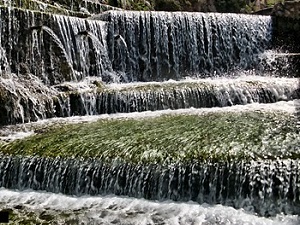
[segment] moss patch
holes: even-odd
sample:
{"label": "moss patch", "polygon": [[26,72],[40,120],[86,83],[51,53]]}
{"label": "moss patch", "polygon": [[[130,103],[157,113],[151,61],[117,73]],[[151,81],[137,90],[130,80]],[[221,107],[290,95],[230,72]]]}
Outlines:
{"label": "moss patch", "polygon": [[241,159],[274,159],[299,158],[299,150],[294,146],[299,146],[300,142],[292,116],[281,113],[246,112],[236,113],[223,113],[211,113],[199,116],[191,115],[162,116],[157,118],[116,120],[102,120],[92,123],[64,125],[52,127],[47,130],[25,139],[15,141],[0,147],[0,151],[5,154],[16,155],[30,155],[48,157],[70,157],[97,158],[107,162],[117,159],[132,163],[166,163],[198,161],[217,161]]}
{"label": "moss patch", "polygon": [[0,209],[9,212],[9,224],[35,225],[58,224],[68,224],[73,225],[80,224],[80,220],[88,213],[84,209],[78,212],[74,210],[72,211],[53,210],[49,209],[43,210],[45,209],[35,210],[30,208],[22,205],[18,205],[14,207],[8,208],[4,206],[0,202]]}

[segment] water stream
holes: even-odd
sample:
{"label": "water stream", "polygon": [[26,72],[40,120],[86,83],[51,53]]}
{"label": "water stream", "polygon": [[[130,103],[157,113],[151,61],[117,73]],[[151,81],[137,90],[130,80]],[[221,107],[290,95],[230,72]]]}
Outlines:
{"label": "water stream", "polygon": [[[97,120],[115,120],[126,121],[130,118],[148,120],[164,115],[196,115],[200,117],[207,115],[244,115],[240,112],[273,113],[275,120],[265,125],[269,133],[261,139],[261,146],[271,145],[277,151],[273,159],[268,151],[265,158],[248,160],[219,162],[195,160],[188,162],[134,163],[119,160],[105,161],[105,157],[85,159],[76,157],[68,158],[49,158],[37,156],[15,156],[0,154],[0,209],[6,209],[19,218],[33,218],[35,222],[55,221],[60,225],[72,220],[76,224],[259,224],[299,224],[300,202],[300,190],[297,127],[297,109],[295,105],[300,97],[297,68],[292,63],[291,58],[299,55],[282,52],[272,46],[273,25],[272,18],[267,16],[208,13],[111,11],[86,19],[36,12],[9,7],[0,6],[0,126],[0,149],[24,138],[46,131],[51,124],[83,123],[93,123]],[[235,139],[225,130],[219,132],[222,145],[208,144],[202,148],[230,148]],[[134,140],[125,143],[115,142],[120,146],[133,146]],[[290,158],[280,158],[279,152],[290,153]],[[295,119],[295,123],[286,120],[282,115]],[[225,142],[232,137],[232,141]]]}
{"label": "water stream", "polygon": [[[0,192],[0,208],[4,203],[6,208],[9,208],[22,215],[30,215],[33,211],[38,223],[44,218],[49,218],[59,224],[73,223],[78,224],[159,224],[174,225],[197,224],[214,225],[212,224],[225,225],[238,225],[243,224],[252,225],[279,225],[283,224],[290,225],[295,225],[299,223],[297,216],[290,216],[278,215],[270,218],[258,217],[256,215],[243,210],[237,210],[231,207],[219,205],[198,204],[194,202],[187,202],[181,203],[169,201],[163,202],[132,198],[112,196],[96,197],[85,196],[79,197],[74,197],[58,194],[54,194],[42,192],[26,191],[21,192],[3,189]],[[20,211],[15,209],[21,208]]]}

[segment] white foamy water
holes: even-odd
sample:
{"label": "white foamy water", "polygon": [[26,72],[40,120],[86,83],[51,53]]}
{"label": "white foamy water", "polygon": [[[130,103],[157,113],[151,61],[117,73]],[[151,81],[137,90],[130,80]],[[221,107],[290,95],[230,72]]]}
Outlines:
{"label": "white foamy water", "polygon": [[[144,87],[149,87],[154,85],[163,87],[169,85],[173,85],[192,84],[199,85],[197,84],[220,86],[229,86],[233,85],[238,86],[247,83],[256,83],[260,85],[267,84],[277,85],[284,86],[288,86],[292,88],[297,88],[299,83],[298,78],[275,77],[263,76],[256,76],[254,71],[240,71],[235,75],[224,77],[211,77],[203,79],[196,78],[190,77],[186,77],[178,81],[170,79],[166,81],[160,82],[156,81],[144,82],[117,83],[112,83],[106,84],[102,83],[101,77],[88,77],[84,79],[79,82],[65,82],[60,85],[55,86],[63,86],[68,87],[72,90],[75,90],[80,93],[91,91],[94,91],[95,87],[94,82],[100,82],[99,84],[103,85],[103,88],[111,89],[116,90],[121,90],[127,88],[135,88],[143,86]],[[272,55],[271,53],[268,54]]]}
{"label": "white foamy water", "polygon": [[300,223],[299,217],[295,215],[280,215],[270,218],[259,217],[244,210],[220,205],[210,205],[204,204],[200,205],[192,202],[185,203],[148,201],[143,199],[138,199],[125,197],[107,196],[103,196],[92,197],[88,196],[80,197],[71,197],[60,194],[44,193],[46,192],[24,191],[21,192],[4,189],[0,189],[0,208],[12,208],[16,206],[22,206],[27,212],[50,211],[55,210],[56,213],[64,213],[62,212],[74,213],[78,216],[78,220],[84,224],[129,224],[144,225],[148,224],[185,225],[252,225],[296,225]]}
{"label": "white foamy water", "polygon": [[[170,84],[172,85],[185,84],[193,83],[194,84],[200,84],[215,85],[217,86],[222,85],[226,86],[227,85],[236,85],[241,84],[247,82],[256,82],[259,84],[263,84],[284,85],[288,85],[297,87],[300,81],[296,78],[276,77],[263,76],[259,76],[253,75],[254,71],[244,71],[236,73],[237,78],[227,77],[211,77],[203,79],[198,79],[190,77],[186,77],[186,78],[178,81],[174,80],[170,80],[162,82],[154,82],[156,81],[148,82],[141,82],[119,83],[115,83],[107,84],[107,87],[111,89],[116,89],[120,90],[126,88],[144,86],[152,86],[150,85],[162,86]],[[236,75],[231,75],[234,76]]]}
{"label": "white foamy water", "polygon": [[24,138],[34,134],[36,132],[40,132],[44,129],[47,129],[47,126],[55,124],[64,124],[75,123],[94,122],[103,119],[140,119],[157,117],[165,115],[180,115],[184,114],[189,115],[204,115],[208,113],[230,113],[253,112],[257,111],[269,113],[267,112],[281,112],[289,114],[293,114],[296,113],[296,105],[300,104],[300,100],[295,100],[286,102],[284,101],[268,104],[254,103],[246,105],[238,105],[227,107],[200,108],[198,109],[194,108],[182,109],[171,110],[171,109],[166,110],[148,111],[141,112],[123,113],[107,114],[87,116],[78,116],[63,118],[53,118],[41,120],[35,122],[13,125],[4,126],[0,130],[0,141],[11,141]]}

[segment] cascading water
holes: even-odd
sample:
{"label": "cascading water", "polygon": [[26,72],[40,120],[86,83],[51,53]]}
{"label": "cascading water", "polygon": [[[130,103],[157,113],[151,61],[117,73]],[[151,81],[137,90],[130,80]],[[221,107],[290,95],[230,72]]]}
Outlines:
{"label": "cascading water", "polygon": [[[126,75],[126,78],[131,81],[145,81],[173,79],[179,79],[185,76],[210,76],[214,74],[222,75],[236,69],[246,70],[257,68],[260,61],[259,55],[269,46],[272,36],[272,23],[269,17],[238,15],[207,14],[201,13],[188,13],[182,12],[178,13],[158,12],[129,12],[123,13],[118,11],[105,13],[99,18],[109,22],[108,29],[108,38],[109,56],[112,61],[114,70]],[[114,39],[110,38],[114,35]]]}
{"label": "cascading water", "polygon": [[[44,92],[39,89],[44,85],[48,93],[52,92],[47,101],[47,107],[38,113],[31,109],[40,106],[30,107],[27,102],[44,102],[44,95],[37,96],[35,101],[32,101],[31,88],[24,84],[25,89],[13,91],[23,93],[17,101],[18,107],[6,107],[4,100],[0,124],[27,122],[54,116],[92,115],[94,114],[194,107],[202,107],[225,106],[237,104],[245,104],[253,102],[272,102],[280,100],[290,100],[296,97],[297,87],[283,96],[261,98],[259,93],[255,94],[256,90],[249,90],[248,85],[244,87],[235,87],[231,90],[216,87],[212,91],[206,88],[191,87],[191,91],[176,91],[172,88],[165,90],[163,94],[156,90],[151,94],[151,87],[146,87],[150,93],[150,98],[144,93],[129,92],[110,90],[102,92],[103,86],[101,82],[161,81],[172,78],[178,80],[186,76],[201,77],[214,76],[238,76],[242,70],[251,70],[254,75],[261,74],[267,70],[276,72],[276,59],[271,64],[266,58],[270,58],[270,54],[264,54],[265,50],[271,47],[272,31],[272,22],[270,17],[257,16],[193,13],[129,12],[108,12],[88,20],[63,16],[53,15],[2,7],[1,14],[5,22],[1,28],[1,40],[3,52],[1,63],[3,72],[8,71],[15,73],[20,77],[29,73],[33,74],[41,80],[42,84],[34,88],[38,92]],[[88,89],[73,88],[61,82],[77,82],[88,77],[98,77],[99,81],[92,81]],[[269,96],[275,96],[278,89],[276,84],[276,90],[263,87],[261,91]],[[253,89],[259,89],[265,85],[255,81]],[[7,96],[11,96],[12,92],[3,87],[3,92]],[[198,104],[193,101],[187,105],[185,99],[197,99]],[[1,76],[3,83],[7,83],[6,76]],[[223,95],[231,96],[229,100],[224,99]],[[166,103],[165,99],[176,99],[170,102]],[[200,96],[207,102],[199,100]],[[278,84],[282,87],[287,84]]]}
{"label": "cascading water", "polygon": [[189,165],[174,165],[162,166],[154,164],[146,166],[125,164],[106,165],[99,161],[93,160],[89,161],[34,158],[20,158],[2,157],[0,164],[0,185],[6,188],[22,190],[27,189],[40,190],[77,196],[89,194],[94,195],[116,193],[114,194],[156,200],[194,201],[199,203],[220,204],[242,208],[253,207],[259,214],[270,216],[280,212],[297,214],[300,210],[299,201],[300,188],[294,185],[299,183],[299,162],[294,160],[257,162],[219,163],[193,163]]}
{"label": "cascading water", "polygon": [[273,103],[279,101],[287,101],[299,98],[298,84],[296,79],[275,78],[271,79],[258,79],[253,77],[246,80],[234,80],[226,79],[210,80],[208,79],[200,81],[165,82],[159,83],[139,83],[134,86],[125,84],[125,85],[120,84],[116,85],[112,84],[108,90],[95,91],[92,88],[90,91],[76,92],[69,95],[61,94],[59,97],[60,100],[56,106],[56,116],[61,117],[65,117],[77,115],[90,115],[133,112],[151,111],[167,109],[177,109],[195,107],[193,108],[214,107],[223,107],[235,105],[255,103]]}
{"label": "cascading water", "polygon": [[[42,79],[45,84],[50,85],[56,84],[65,81],[76,81],[88,76],[105,76],[105,71],[111,71],[106,49],[105,32],[105,26],[104,22],[98,22],[56,15],[52,15],[22,10],[0,7],[2,21],[6,21],[1,27],[1,39],[2,47],[5,49],[7,58],[14,59],[10,64],[12,72],[18,73],[20,63],[24,63],[28,65],[30,72]],[[88,30],[91,35],[84,35]],[[86,38],[92,35],[96,38]]]}
{"label": "cascading water", "polygon": [[[110,11],[87,19],[48,14],[0,6],[0,23],[0,124],[9,126],[3,127],[3,131],[25,127],[31,131],[24,123],[59,117],[123,113],[117,118],[138,117],[138,112],[159,110],[157,115],[173,111],[182,114],[192,114],[192,108],[211,108],[212,115],[223,106],[224,112],[240,110],[235,105],[249,105],[246,111],[258,103],[265,103],[271,107],[279,101],[289,102],[300,97],[298,81],[294,78],[297,72],[290,69],[288,56],[276,57],[276,50],[272,49],[272,17],[264,16],[206,13],[190,13]],[[271,219],[267,222],[259,219],[256,215],[271,217],[281,214],[300,214],[298,143],[296,138],[289,144],[294,134],[292,128],[280,128],[284,134],[277,139],[277,128],[281,126],[281,121],[275,121],[268,134],[261,134],[262,149],[269,139],[277,143],[272,144],[272,151],[281,148],[278,152],[293,149],[289,159],[267,155],[256,161],[254,156],[249,160],[209,161],[214,157],[209,157],[203,161],[194,159],[190,163],[184,162],[136,163],[124,162],[120,158],[107,162],[105,156],[100,159],[79,159],[77,153],[73,159],[0,155],[0,187],[22,191],[29,189],[78,196],[86,195],[95,196],[111,194],[162,201],[170,200],[181,202],[193,201],[193,204],[220,204],[228,207],[241,208],[253,214],[256,224],[275,224],[278,220],[287,224],[299,222],[298,218]],[[150,217],[145,223],[190,224],[192,216],[184,221],[158,221]],[[200,148],[235,149],[232,144],[217,146],[213,140]],[[199,224],[217,223],[207,211],[205,220],[197,217]],[[1,196],[3,191],[10,195],[16,195],[4,189],[0,193],[0,204],[13,204]],[[127,146],[120,135],[115,143],[115,148]],[[0,150],[6,152],[10,145],[0,142]],[[225,129],[222,134],[225,143],[228,135]],[[26,145],[19,144],[20,151],[26,150]],[[35,193],[38,199],[47,194]],[[143,221],[133,221],[129,224],[142,224]],[[128,153],[134,148],[129,142]],[[37,128],[38,133],[48,132]],[[226,223],[223,215],[220,224]],[[231,220],[228,224],[239,224]],[[112,216],[104,213],[103,218]],[[23,204],[30,208],[31,203]],[[284,121],[288,126],[293,123]],[[193,142],[193,136],[187,141]],[[144,140],[133,140],[140,143]]]}

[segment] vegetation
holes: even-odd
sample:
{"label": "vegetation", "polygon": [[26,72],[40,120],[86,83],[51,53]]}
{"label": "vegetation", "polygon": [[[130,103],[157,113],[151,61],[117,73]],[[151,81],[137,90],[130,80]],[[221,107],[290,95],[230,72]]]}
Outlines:
{"label": "vegetation", "polygon": [[[51,0],[51,4],[49,1],[27,0],[18,1],[14,0],[11,0],[10,5],[8,6],[12,6],[17,8],[26,9],[34,11],[38,11],[48,13],[54,14],[58,14],[70,16],[82,17],[84,18],[89,16],[91,15],[85,12],[82,12],[78,9],[76,9],[70,8],[65,5],[61,4],[58,4]],[[0,1],[0,6],[7,6],[9,1],[1,0]]]}
{"label": "vegetation", "polygon": [[169,11],[193,11],[210,12],[212,11],[228,13],[238,13],[242,12],[249,13],[257,11],[265,8],[272,7],[276,4],[285,0],[263,0],[265,1],[257,0],[149,0],[151,1],[139,0],[115,1],[110,0],[109,4],[117,7],[134,10],[146,10]]}
{"label": "vegetation", "polygon": [[215,2],[217,11],[220,12],[239,12],[244,8],[246,8],[247,4],[248,3],[244,0],[216,0]]}
{"label": "vegetation", "polygon": [[[89,16],[89,13],[99,13],[108,9],[101,7],[105,5],[116,7],[128,10],[140,10],[147,11],[145,10],[168,11],[182,11],[221,12],[233,12],[237,13],[241,12],[250,13],[265,8],[271,7],[280,2],[285,0],[267,0],[263,1],[249,0],[147,0],[105,0],[101,1],[102,5],[97,2],[78,0],[64,0],[50,1],[43,0],[39,1],[35,0],[26,0],[22,1],[12,0],[11,5],[16,7],[46,12],[83,17]],[[6,1],[0,0],[0,4],[6,4]]]}
{"label": "vegetation", "polygon": [[18,140],[0,147],[0,151],[5,154],[16,155],[27,155],[49,157],[70,157],[97,158],[109,162],[116,159],[133,163],[165,163],[199,161],[218,161],[240,159],[269,159],[298,158],[300,152],[293,146],[299,146],[299,139],[292,115],[288,115],[279,112],[275,113],[250,112],[230,113],[210,113],[203,115],[172,115],[140,119],[107,119],[92,123],[63,125],[57,125],[35,135],[22,140]]}

